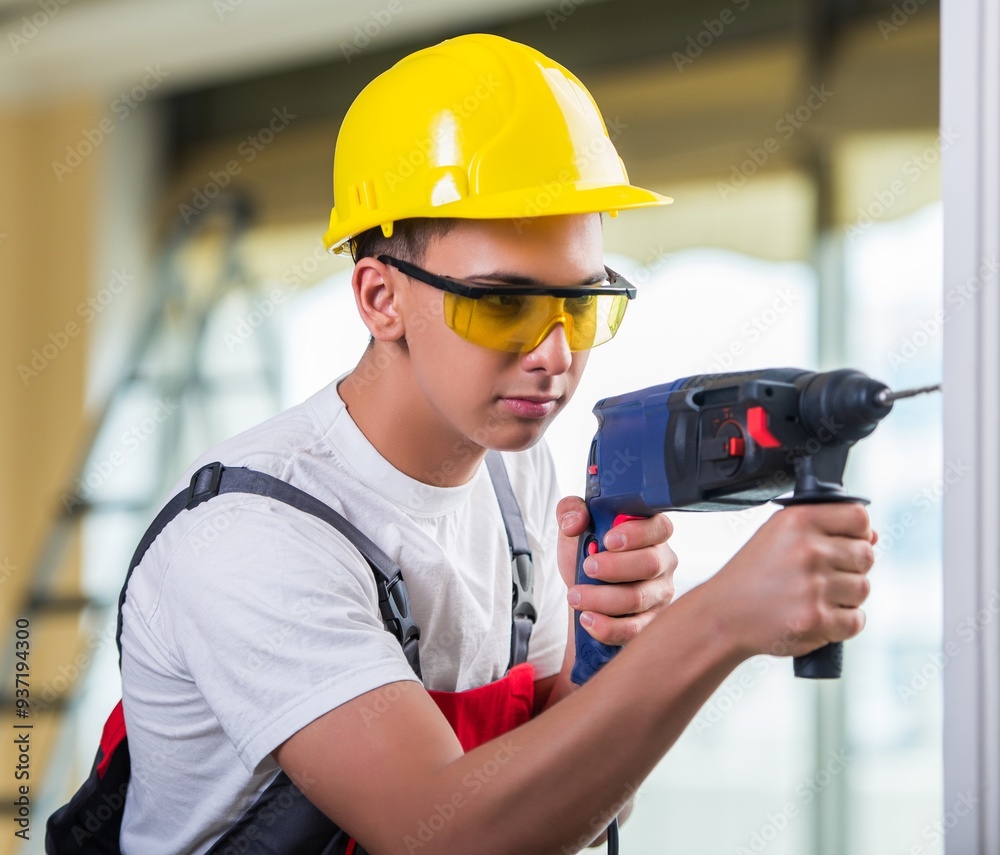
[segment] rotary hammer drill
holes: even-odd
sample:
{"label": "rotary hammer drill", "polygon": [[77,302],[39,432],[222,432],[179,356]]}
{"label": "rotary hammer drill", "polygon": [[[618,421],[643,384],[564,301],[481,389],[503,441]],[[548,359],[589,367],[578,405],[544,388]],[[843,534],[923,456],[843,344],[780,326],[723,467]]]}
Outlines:
{"label": "rotary hammer drill", "polygon": [[[694,376],[599,401],[594,409],[599,425],[589,453],[585,497],[591,517],[588,530],[579,538],[576,584],[604,584],[587,576],[582,569],[584,558],[601,550],[605,534],[621,521],[671,510],[708,511],[741,509],[774,501],[784,506],[807,503],[868,501],[845,493],[842,481],[849,450],[859,440],[869,435],[890,411],[894,400],[940,389],[937,385],[898,392],[856,370],[844,369],[822,373],[790,368],[775,368],[756,371]],[[577,612],[575,630],[576,660],[571,679],[583,684],[620,649],[595,641],[580,624]],[[794,660],[794,674],[806,678],[835,678],[841,676],[843,643],[835,642]],[[777,498],[792,490],[790,498]]]}

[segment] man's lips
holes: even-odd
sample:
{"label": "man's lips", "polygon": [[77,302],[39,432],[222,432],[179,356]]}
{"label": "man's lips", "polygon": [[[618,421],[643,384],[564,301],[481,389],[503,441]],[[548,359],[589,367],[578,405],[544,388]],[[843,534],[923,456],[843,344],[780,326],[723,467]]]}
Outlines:
{"label": "man's lips", "polygon": [[551,414],[556,407],[559,397],[547,395],[525,395],[513,394],[500,397],[500,402],[512,414],[528,418],[542,418]]}

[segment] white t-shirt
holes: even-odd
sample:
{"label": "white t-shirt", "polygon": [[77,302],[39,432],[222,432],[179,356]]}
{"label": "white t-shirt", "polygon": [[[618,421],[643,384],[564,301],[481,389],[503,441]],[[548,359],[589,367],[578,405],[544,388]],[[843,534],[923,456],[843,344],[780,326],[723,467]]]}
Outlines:
{"label": "white t-shirt", "polygon": [[[389,682],[416,679],[398,644],[381,622],[372,570],[351,545],[328,524],[278,501],[245,494],[223,494],[175,518],[155,541],[132,576],[124,609],[122,674],[124,707],[132,766],[121,839],[125,855],[203,853],[251,805],[279,771],[271,752],[298,730],[333,708]],[[218,459],[228,466],[247,466],[286,480],[334,508],[364,532],[402,568],[422,636],[419,643],[423,682],[431,690],[462,691],[501,678],[509,661],[512,586],[509,551],[500,511],[485,463],[467,485],[450,488],[428,486],[399,472],[374,449],[354,423],[333,383],[305,402],[218,446],[193,464],[172,493],[182,490],[198,467]],[[536,620],[528,655],[539,679],[559,672],[567,642],[568,617],[565,590],[555,562],[557,485],[549,451],[541,442],[528,451],[503,455],[523,516],[534,559]]]}

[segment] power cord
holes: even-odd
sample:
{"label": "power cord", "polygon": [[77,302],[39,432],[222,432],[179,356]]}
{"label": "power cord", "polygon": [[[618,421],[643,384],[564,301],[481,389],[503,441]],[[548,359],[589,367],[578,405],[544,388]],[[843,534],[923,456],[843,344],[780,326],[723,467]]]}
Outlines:
{"label": "power cord", "polygon": [[619,825],[617,815],[611,822],[607,829],[607,851],[608,855],[619,855]]}

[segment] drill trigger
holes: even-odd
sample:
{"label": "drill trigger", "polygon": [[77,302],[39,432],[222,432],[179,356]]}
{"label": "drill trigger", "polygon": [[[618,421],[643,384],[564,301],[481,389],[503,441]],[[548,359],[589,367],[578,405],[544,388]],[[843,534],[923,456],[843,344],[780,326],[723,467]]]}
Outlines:
{"label": "drill trigger", "polygon": [[622,514],[618,514],[614,519],[612,523],[612,528],[624,522],[631,520],[636,520],[647,519],[647,517],[635,515]]}

